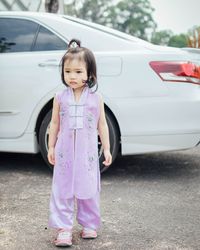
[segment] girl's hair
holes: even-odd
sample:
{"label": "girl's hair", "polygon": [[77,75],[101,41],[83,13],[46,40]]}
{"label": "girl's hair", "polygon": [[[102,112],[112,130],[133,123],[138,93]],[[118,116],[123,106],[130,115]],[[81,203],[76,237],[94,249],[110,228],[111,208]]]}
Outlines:
{"label": "girl's hair", "polygon": [[62,81],[65,86],[69,86],[68,85],[65,81],[64,76],[64,64],[66,61],[70,61],[76,58],[85,62],[86,66],[87,74],[88,78],[86,81],[87,86],[90,88],[91,88],[96,85],[97,88],[97,78],[96,61],[94,55],[91,50],[81,46],[81,42],[77,39],[73,39],[69,42],[67,51],[64,55],[61,60],[60,67],[61,65],[61,77]]}

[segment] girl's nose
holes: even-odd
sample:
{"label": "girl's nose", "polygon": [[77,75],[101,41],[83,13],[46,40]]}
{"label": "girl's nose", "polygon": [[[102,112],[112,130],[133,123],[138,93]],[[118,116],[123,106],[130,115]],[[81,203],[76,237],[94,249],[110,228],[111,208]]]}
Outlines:
{"label": "girl's nose", "polygon": [[76,74],[72,72],[70,75],[70,78],[74,79],[75,77],[76,79]]}

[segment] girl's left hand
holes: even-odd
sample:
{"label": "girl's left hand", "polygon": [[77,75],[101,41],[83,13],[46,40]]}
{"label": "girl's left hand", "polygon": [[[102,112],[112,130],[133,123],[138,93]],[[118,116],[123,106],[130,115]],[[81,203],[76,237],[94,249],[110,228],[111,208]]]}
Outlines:
{"label": "girl's left hand", "polygon": [[105,161],[103,161],[103,163],[106,167],[107,166],[111,165],[112,161],[112,156],[110,152],[110,150],[104,150],[104,153]]}

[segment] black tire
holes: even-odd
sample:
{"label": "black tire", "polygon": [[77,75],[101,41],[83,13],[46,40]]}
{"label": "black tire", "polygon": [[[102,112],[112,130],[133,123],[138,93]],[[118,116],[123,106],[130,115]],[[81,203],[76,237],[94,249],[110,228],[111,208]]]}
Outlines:
{"label": "black tire", "polygon": [[[106,118],[109,130],[110,145],[110,149],[112,156],[112,162],[114,162],[119,151],[120,141],[119,131],[116,125],[116,123],[112,117],[112,115],[107,111],[105,111]],[[100,169],[101,173],[107,170],[109,168],[102,164],[102,163],[104,160],[103,150],[99,138],[99,155]]]}
{"label": "black tire", "polygon": [[[39,132],[39,141],[40,151],[45,161],[50,168],[51,169],[53,169],[53,165],[51,165],[48,161],[47,155],[48,149],[48,136],[49,132],[48,132],[52,114],[52,110],[50,110],[45,116],[41,124]],[[118,153],[119,147],[119,133],[116,125],[111,115],[106,110],[106,118],[109,130],[110,144],[111,148],[111,152],[113,161],[114,161]],[[99,151],[100,171],[103,172],[108,169],[102,163],[104,160],[103,152],[101,144],[99,139],[98,151],[99,149]]]}
{"label": "black tire", "polygon": [[48,144],[49,130],[49,126],[51,119],[52,114],[52,110],[50,110],[45,116],[41,124],[39,131],[39,143],[40,151],[41,153],[43,158],[47,164],[50,168],[52,171],[53,169],[53,165],[50,164],[47,157],[48,149]]}

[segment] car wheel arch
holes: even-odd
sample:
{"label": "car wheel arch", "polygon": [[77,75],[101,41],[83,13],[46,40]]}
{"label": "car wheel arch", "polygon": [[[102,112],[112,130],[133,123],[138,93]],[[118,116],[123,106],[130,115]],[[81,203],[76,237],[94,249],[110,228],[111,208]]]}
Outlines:
{"label": "car wheel arch", "polygon": [[36,121],[35,129],[38,145],[39,143],[39,131],[43,120],[47,113],[52,109],[53,103],[53,98],[49,100],[42,108],[39,113]]}
{"label": "car wheel arch", "polygon": [[105,112],[105,113],[109,113],[112,118],[114,123],[115,123],[116,129],[118,133],[119,138],[121,138],[121,132],[120,127],[118,121],[116,117],[112,111],[107,105],[108,104],[104,104]]}

